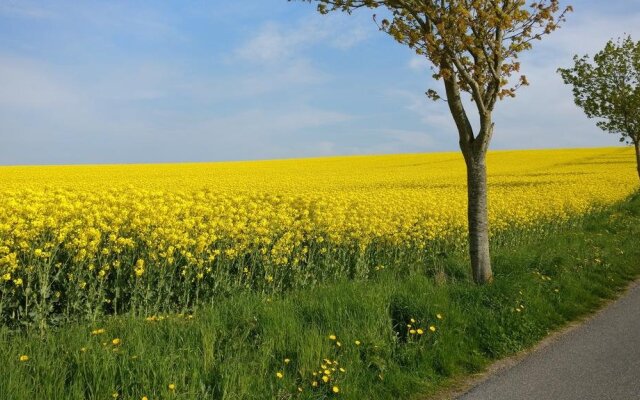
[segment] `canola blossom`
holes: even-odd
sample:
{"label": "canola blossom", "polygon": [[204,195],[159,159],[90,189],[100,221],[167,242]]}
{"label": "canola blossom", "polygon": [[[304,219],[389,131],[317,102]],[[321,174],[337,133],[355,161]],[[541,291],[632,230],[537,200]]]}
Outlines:
{"label": "canola blossom", "polygon": [[[466,231],[466,171],[459,153],[342,157],[245,162],[140,165],[0,167],[0,322],[9,324],[28,323],[43,325],[61,319],[73,319],[132,310],[147,314],[184,310],[219,294],[238,289],[273,291],[288,287],[309,285],[331,276],[366,277],[407,254],[424,254],[436,242],[464,244]],[[599,149],[491,152],[488,157],[489,181],[489,211],[492,234],[519,229],[535,229],[542,224],[558,223],[621,200],[637,189],[633,151],[628,148],[603,148]]]}

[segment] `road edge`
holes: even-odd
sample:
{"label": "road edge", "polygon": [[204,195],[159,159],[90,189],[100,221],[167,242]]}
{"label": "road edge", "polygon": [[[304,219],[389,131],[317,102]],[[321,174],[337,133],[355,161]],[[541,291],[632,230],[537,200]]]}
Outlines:
{"label": "road edge", "polygon": [[467,393],[496,375],[512,368],[519,364],[532,354],[542,350],[576,329],[582,326],[603,313],[635,287],[640,287],[640,276],[635,276],[628,284],[611,298],[603,300],[593,311],[567,323],[558,329],[550,332],[540,341],[529,348],[521,351],[513,355],[497,360],[489,365],[481,372],[464,377],[457,381],[453,378],[454,382],[450,386],[422,399],[424,400],[453,400]]}

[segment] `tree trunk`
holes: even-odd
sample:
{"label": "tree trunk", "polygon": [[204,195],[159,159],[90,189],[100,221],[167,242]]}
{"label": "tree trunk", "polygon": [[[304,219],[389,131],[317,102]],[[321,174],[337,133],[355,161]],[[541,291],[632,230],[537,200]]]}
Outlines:
{"label": "tree trunk", "polygon": [[487,180],[485,154],[476,154],[476,157],[465,157],[467,168],[468,215],[469,246],[473,278],[476,283],[490,283],[493,278],[491,266],[489,246],[489,228],[487,198]]}
{"label": "tree trunk", "polygon": [[637,166],[638,177],[640,178],[640,140],[634,140],[635,152],[636,156]]}

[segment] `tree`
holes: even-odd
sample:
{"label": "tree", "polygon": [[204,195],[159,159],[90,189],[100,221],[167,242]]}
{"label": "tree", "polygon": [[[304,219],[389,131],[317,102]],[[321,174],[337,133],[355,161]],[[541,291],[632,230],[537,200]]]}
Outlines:
{"label": "tree", "polygon": [[[559,0],[538,0],[527,6],[525,0],[300,0],[318,3],[318,11],[323,14],[333,11],[351,12],[358,8],[385,9],[390,15],[390,19],[374,20],[380,29],[430,61],[435,79],[444,82],[447,103],[458,130],[459,143],[467,168],[468,222],[470,255],[473,277],[476,283],[488,283],[493,279],[489,250],[489,227],[487,207],[487,182],[486,155],[494,130],[492,115],[496,102],[505,98],[514,97],[518,88],[528,84],[526,76],[514,77],[520,70],[519,53],[532,48],[532,43],[557,29],[571,7],[561,9]],[[469,94],[477,112],[479,130],[475,133],[461,94]],[[431,89],[425,94],[433,100],[442,99],[438,92]]]}
{"label": "tree", "polygon": [[640,179],[640,41],[635,43],[630,36],[616,41],[610,40],[603,49],[593,57],[593,65],[588,55],[582,57],[574,56],[574,68],[558,69],[565,83],[573,85],[573,94],[576,105],[582,108],[588,117],[601,119],[595,124],[605,131],[614,134],[621,134],[620,141],[634,143],[637,165],[637,171]]}

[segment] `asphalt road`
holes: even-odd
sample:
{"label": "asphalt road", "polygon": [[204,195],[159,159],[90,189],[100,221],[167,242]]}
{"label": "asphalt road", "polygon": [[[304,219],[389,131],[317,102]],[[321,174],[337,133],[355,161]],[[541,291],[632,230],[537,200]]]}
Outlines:
{"label": "asphalt road", "polygon": [[496,373],[460,397],[459,400],[529,400],[629,400],[640,399],[640,284],[636,284],[620,299],[608,306],[594,317],[582,325],[560,336],[550,344],[527,356],[515,366]]}

